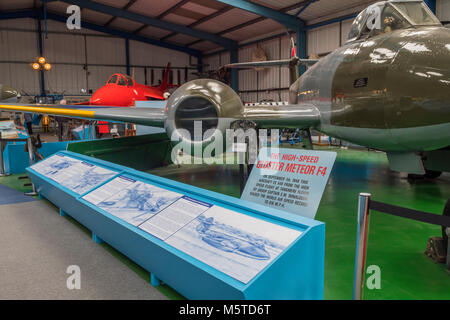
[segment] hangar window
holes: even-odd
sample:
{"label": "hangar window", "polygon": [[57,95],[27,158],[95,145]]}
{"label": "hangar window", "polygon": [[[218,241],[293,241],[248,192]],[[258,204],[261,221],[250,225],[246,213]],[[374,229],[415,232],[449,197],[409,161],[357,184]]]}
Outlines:
{"label": "hangar window", "polygon": [[117,77],[118,79],[117,75],[112,75],[107,82],[107,84],[116,84],[117,82]]}

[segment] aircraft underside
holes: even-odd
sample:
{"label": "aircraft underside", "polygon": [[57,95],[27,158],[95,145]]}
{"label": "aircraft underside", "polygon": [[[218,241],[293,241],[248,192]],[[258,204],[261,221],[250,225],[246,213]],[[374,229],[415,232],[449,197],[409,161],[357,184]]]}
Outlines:
{"label": "aircraft underside", "polygon": [[428,170],[440,172],[450,172],[450,123],[431,126],[410,128],[394,129],[351,128],[326,125],[321,126],[320,131],[331,136],[370,148],[386,152],[389,160],[390,168],[395,171],[404,172],[411,174],[424,175]]}

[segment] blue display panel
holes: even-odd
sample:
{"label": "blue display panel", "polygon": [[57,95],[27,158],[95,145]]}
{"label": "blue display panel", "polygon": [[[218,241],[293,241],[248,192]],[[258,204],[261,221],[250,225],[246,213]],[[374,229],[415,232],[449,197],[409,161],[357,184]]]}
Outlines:
{"label": "blue display panel", "polygon": [[[24,173],[26,169],[29,165],[29,154],[25,150],[24,145],[25,147],[26,142],[8,142],[5,149],[3,153],[5,169],[5,172],[9,174]],[[71,141],[65,141],[61,142],[46,142],[42,143],[42,147],[39,149],[39,153],[43,155],[44,159],[48,157],[59,151],[67,150],[67,144],[74,143]],[[19,131],[20,138],[27,138],[27,135],[24,135]]]}
{"label": "blue display panel", "polygon": [[[323,299],[323,287],[324,223],[288,214],[262,206],[165,179],[99,160],[69,152],[61,152],[49,159],[47,163],[39,163],[27,169],[39,193],[53,202],[64,211],[92,230],[96,239],[101,238],[188,298],[199,299]],[[91,165],[91,171],[105,174],[101,180],[96,179],[90,190],[81,194],[74,186],[72,172],[79,172],[87,164]]]}

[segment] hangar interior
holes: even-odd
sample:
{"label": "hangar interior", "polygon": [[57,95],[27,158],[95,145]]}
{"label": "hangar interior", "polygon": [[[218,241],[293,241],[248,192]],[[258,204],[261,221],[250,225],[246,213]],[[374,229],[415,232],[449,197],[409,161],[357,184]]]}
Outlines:
{"label": "hangar interior", "polygon": [[[162,82],[169,62],[168,83],[180,86],[194,79],[224,77],[221,67],[230,63],[290,59],[292,50],[291,41],[295,41],[298,58],[321,59],[346,43],[352,24],[358,13],[377,1],[355,0],[264,0],[242,1],[186,0],[70,0],[64,1],[42,0],[0,0],[0,83],[20,91],[21,103],[34,103],[41,97],[52,98],[52,102],[66,100],[68,104],[82,103],[90,98],[115,73],[129,75],[139,84],[158,87]],[[0,178],[0,251],[0,299],[184,299],[183,295],[167,284],[151,287],[149,272],[107,243],[96,245],[90,240],[90,230],[71,217],[59,218],[58,208],[49,201],[21,195],[30,190],[30,185],[24,185],[23,171]],[[356,212],[358,192],[369,192],[378,200],[394,205],[440,214],[450,195],[450,175],[447,171],[435,180],[408,180],[401,174],[390,171],[385,153],[355,146],[339,140],[323,144],[315,135],[316,149],[337,151],[337,159],[315,218],[326,223],[324,299],[350,299],[352,294],[356,238]],[[450,299],[450,278],[446,265],[434,263],[424,252],[428,239],[441,234],[441,227],[378,213],[371,218],[367,264],[380,266],[382,273],[382,288],[364,291],[364,299]],[[240,198],[240,169],[238,165],[170,165],[136,168],[158,176],[234,197]],[[244,103],[289,101],[289,68],[275,67],[256,71],[252,69],[230,71],[224,75]],[[66,290],[66,267],[72,264],[80,265],[85,276],[81,290]],[[450,0],[429,0],[425,2],[444,25],[450,25]],[[68,30],[66,23],[69,5],[81,6],[81,29]],[[85,146],[81,153],[95,157],[95,148],[114,153],[120,142]],[[127,149],[120,154],[120,164],[140,167]],[[41,134],[44,143],[57,140],[39,124],[33,124],[33,130]],[[34,70],[32,66],[40,56],[52,65],[50,70]],[[155,163],[167,156],[165,143],[158,141],[158,159]],[[8,117],[10,113],[2,111],[2,118]],[[102,159],[114,162],[112,155]],[[301,21],[294,28],[292,20]]]}

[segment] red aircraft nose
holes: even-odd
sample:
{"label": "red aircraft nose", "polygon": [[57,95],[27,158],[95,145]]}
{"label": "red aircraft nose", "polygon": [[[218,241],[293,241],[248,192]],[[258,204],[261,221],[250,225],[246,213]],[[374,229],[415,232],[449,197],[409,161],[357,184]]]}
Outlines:
{"label": "red aircraft nose", "polygon": [[100,105],[104,104],[104,102],[102,98],[102,92],[101,88],[95,92],[94,93],[91,97],[89,101],[90,101],[90,105]]}

